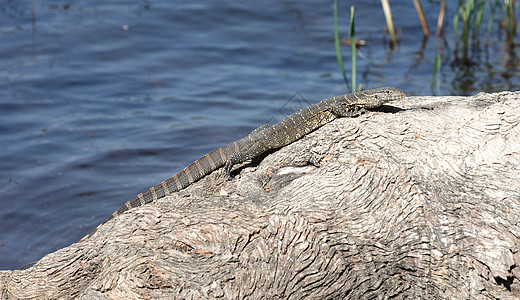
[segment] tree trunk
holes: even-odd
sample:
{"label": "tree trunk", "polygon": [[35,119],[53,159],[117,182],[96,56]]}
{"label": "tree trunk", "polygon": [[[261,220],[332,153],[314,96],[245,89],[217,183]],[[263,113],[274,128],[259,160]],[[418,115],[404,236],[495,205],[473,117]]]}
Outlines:
{"label": "tree trunk", "polygon": [[496,299],[519,299],[520,293],[520,93],[503,92],[469,97],[411,97],[355,118],[343,118],[326,125],[300,140],[235,170],[236,179],[228,182],[219,169],[187,188],[155,202],[132,210],[102,226],[90,239],[49,254],[28,270],[0,271],[0,299],[200,299],[213,298],[236,299],[297,299],[308,298],[331,299]]}

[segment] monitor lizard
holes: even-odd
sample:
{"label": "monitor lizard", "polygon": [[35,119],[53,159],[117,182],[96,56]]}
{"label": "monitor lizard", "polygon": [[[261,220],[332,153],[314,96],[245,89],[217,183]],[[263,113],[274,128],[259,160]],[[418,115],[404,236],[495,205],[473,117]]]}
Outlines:
{"label": "monitor lizard", "polygon": [[280,148],[297,140],[309,133],[339,117],[351,117],[359,115],[364,112],[366,108],[376,108],[390,101],[403,99],[407,94],[398,88],[386,87],[341,95],[326,99],[302,109],[273,125],[265,124],[254,130],[248,135],[232,143],[214,150],[203,156],[173,176],[141,193],[127,202],[91,232],[79,241],[84,241],[94,234],[99,228],[110,220],[133,208],[144,205],[170,194],[181,190],[224,165],[224,173],[231,179],[231,168],[235,165],[251,159],[269,150]]}

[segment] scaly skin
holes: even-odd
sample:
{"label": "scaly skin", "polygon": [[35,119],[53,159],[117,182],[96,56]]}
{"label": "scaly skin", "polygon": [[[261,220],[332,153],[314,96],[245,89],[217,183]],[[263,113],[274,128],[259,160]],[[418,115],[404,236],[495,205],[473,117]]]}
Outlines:
{"label": "scaly skin", "polygon": [[375,108],[391,101],[403,99],[406,95],[404,91],[396,88],[388,87],[384,88],[372,89],[350,94],[346,94],[323,100],[317,103],[298,111],[281,121],[271,126],[265,124],[251,132],[248,136],[212,151],[197,160],[175,175],[141,193],[126,203],[90,233],[81,239],[81,241],[88,239],[97,229],[110,220],[120,215],[127,210],[149,203],[165,196],[183,189],[220,167],[224,166],[224,172],[231,178],[230,172],[233,165],[238,164],[255,157],[269,150],[279,148],[297,140],[309,133],[339,117],[350,117],[359,115],[367,108]]}

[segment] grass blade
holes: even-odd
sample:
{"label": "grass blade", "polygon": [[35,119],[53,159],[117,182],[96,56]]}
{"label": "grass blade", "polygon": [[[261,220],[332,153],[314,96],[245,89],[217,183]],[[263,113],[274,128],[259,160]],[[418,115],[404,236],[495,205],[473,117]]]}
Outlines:
{"label": "grass blade", "polygon": [[429,29],[427,23],[425,19],[424,13],[421,5],[420,0],[413,0],[414,5],[416,9],[423,29],[424,36],[429,36]]}
{"label": "grass blade", "polygon": [[341,55],[340,43],[338,27],[337,8],[337,0],[334,0],[333,10],[334,12],[334,31],[335,45],[337,58],[340,69],[345,83],[347,87],[348,89],[349,87],[349,82],[345,72]]}
{"label": "grass blade", "polygon": [[440,81],[441,73],[440,75],[441,69],[441,57],[439,53],[438,52],[435,56],[432,75],[432,89],[434,85],[435,86],[436,94],[439,95],[440,93]]}
{"label": "grass blade", "polygon": [[350,29],[351,51],[351,60],[352,64],[351,68],[352,74],[352,92],[356,92],[356,46],[354,18],[354,6],[350,6]]}
{"label": "grass blade", "polygon": [[442,1],[441,4],[437,22],[437,27],[436,36],[439,38],[442,32],[443,21],[445,12],[446,1]]}
{"label": "grass blade", "polygon": [[395,32],[392,19],[392,16],[388,0],[381,0],[382,5],[387,24],[388,29],[390,34],[392,43],[394,44],[396,43],[396,39]]}

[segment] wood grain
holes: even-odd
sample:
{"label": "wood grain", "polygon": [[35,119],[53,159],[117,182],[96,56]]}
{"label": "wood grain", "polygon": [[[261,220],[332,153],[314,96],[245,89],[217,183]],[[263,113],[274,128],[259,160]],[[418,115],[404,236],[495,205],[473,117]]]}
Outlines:
{"label": "wood grain", "polygon": [[300,299],[304,298],[337,299],[518,299],[520,295],[520,93],[502,92],[468,97],[410,97],[395,104],[399,109],[389,107],[354,118],[342,118],[328,124],[298,141],[266,156],[259,162],[244,165],[236,179],[230,182],[217,171],[179,192],[128,212],[110,221],[88,240],[48,254],[32,267],[22,271],[0,271],[0,299],[209,299]]}

